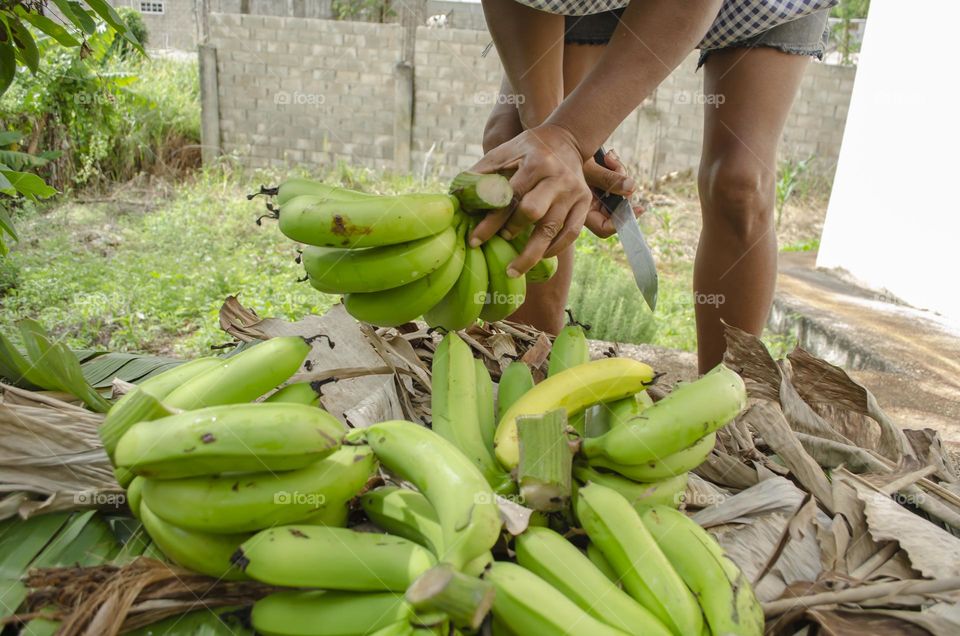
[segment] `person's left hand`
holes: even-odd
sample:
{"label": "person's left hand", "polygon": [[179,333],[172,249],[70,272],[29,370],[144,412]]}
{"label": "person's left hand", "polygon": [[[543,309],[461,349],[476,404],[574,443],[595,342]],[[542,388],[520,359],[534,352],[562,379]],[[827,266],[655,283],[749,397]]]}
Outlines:
{"label": "person's left hand", "polygon": [[524,274],[544,256],[552,256],[564,250],[577,238],[589,210],[592,194],[584,179],[582,156],[575,140],[570,132],[560,126],[544,124],[524,132],[487,153],[471,170],[483,173],[516,171],[509,180],[519,202],[514,207],[489,213],[477,226],[471,236],[470,244],[475,247],[499,232],[505,238],[513,238],[531,224],[536,224],[523,252],[508,267],[507,276],[518,277]]}

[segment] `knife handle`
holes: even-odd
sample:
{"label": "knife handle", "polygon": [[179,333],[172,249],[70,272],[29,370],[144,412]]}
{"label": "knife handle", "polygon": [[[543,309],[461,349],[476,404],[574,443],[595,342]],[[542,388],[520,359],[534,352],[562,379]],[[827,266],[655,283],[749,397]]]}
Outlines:
{"label": "knife handle", "polygon": [[[620,195],[611,193],[607,193],[595,187],[594,191],[601,203],[601,207],[606,211],[609,216],[625,198]],[[594,157],[596,163],[602,167],[606,168],[605,157],[605,152],[602,146],[595,152]]]}

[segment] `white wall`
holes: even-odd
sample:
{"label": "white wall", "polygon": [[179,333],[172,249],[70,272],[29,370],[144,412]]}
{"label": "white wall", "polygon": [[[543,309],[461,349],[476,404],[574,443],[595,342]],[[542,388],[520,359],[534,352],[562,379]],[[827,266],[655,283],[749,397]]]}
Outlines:
{"label": "white wall", "polygon": [[953,0],[923,0],[907,3],[890,0],[872,1],[817,264],[822,267],[841,267],[869,286],[888,291],[912,305],[937,312],[960,322],[960,166],[956,155],[960,147],[959,90],[955,81],[943,83],[943,77],[956,77],[956,25],[960,23],[960,4]]}

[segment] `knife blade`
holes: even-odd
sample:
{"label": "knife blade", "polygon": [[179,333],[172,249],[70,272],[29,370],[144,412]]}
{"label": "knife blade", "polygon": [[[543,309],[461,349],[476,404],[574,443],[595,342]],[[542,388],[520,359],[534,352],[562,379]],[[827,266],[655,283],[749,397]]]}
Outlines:
{"label": "knife blade", "polygon": [[[638,287],[651,311],[655,311],[658,295],[658,277],[655,263],[650,249],[640,228],[630,202],[622,196],[597,190],[596,193],[601,203],[601,207],[610,215]],[[605,152],[602,147],[594,154],[594,159],[600,166],[605,167]]]}

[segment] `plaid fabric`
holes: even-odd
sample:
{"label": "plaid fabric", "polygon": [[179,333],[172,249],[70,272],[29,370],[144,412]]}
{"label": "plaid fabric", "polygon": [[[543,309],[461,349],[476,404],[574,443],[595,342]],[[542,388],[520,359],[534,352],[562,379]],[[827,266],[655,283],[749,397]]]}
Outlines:
{"label": "plaid fabric", "polygon": [[[840,0],[725,0],[716,19],[697,48],[704,49],[721,48],[752,37],[777,26],[805,16],[816,11],[833,7]],[[527,6],[550,13],[569,15],[586,15],[626,7],[630,0],[515,0]]]}

